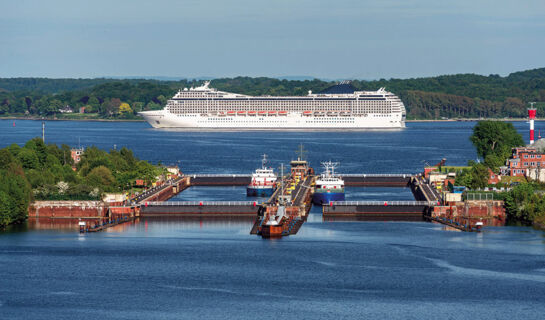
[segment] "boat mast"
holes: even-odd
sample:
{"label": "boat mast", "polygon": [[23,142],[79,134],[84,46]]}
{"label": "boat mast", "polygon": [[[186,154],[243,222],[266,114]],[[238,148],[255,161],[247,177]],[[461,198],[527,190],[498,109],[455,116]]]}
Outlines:
{"label": "boat mast", "polygon": [[304,150],[304,147],[302,143],[300,143],[299,148],[298,152],[297,150],[296,153],[297,155],[298,153],[298,161],[302,161],[304,159],[305,155],[307,152],[308,151]]}
{"label": "boat mast", "polygon": [[266,166],[265,166],[267,162],[267,155],[265,154],[263,154],[262,165],[262,169],[266,169]]}

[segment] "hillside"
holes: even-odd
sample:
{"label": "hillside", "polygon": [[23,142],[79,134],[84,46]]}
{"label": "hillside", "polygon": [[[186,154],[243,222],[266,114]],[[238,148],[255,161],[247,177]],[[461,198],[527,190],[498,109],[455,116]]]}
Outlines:
{"label": "hillside", "polygon": [[[360,90],[375,90],[383,86],[400,96],[406,106],[409,119],[467,118],[482,117],[496,118],[525,116],[528,102],[533,101],[537,102],[538,114],[545,115],[545,68],[541,68],[513,73],[505,77],[494,75],[485,76],[473,74],[444,75],[435,77],[403,79],[383,79],[371,81],[355,80],[351,85]],[[58,114],[58,109],[68,105],[73,109],[85,106],[86,112],[95,113],[102,118],[134,118],[137,111],[161,108],[166,102],[179,88],[199,85],[200,81],[168,81],[133,79],[128,80],[110,79],[58,79],[36,78],[0,78],[0,116],[26,114],[32,116],[53,116]],[[319,92],[333,83],[316,79],[312,80],[292,80],[269,78],[237,77],[214,79],[211,86],[222,90],[252,95],[306,95],[309,90]]]}

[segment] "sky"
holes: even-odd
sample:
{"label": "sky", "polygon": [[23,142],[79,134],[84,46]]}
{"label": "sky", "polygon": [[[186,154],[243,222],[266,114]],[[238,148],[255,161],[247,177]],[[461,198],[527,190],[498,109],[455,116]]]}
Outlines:
{"label": "sky", "polygon": [[359,79],[408,78],[460,73],[495,74],[505,75],[517,71],[545,67],[545,0],[328,0],[216,0],[212,1],[174,0],[0,0],[0,77],[92,78],[113,76],[220,77],[248,76],[257,77],[308,76],[326,79]]}

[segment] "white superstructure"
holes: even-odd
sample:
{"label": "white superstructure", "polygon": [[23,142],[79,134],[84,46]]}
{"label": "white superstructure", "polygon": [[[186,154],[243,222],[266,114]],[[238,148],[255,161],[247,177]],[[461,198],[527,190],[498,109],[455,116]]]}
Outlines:
{"label": "white superstructure", "polygon": [[310,90],[307,96],[251,96],[220,91],[209,87],[209,82],[205,82],[203,86],[195,88],[184,88],[168,101],[164,109],[156,111],[145,111],[138,113],[155,128],[198,128],[251,129],[338,129],[401,128],[405,127],[405,108],[403,102],[395,95],[381,88],[377,91],[355,91],[346,89],[352,87],[345,82],[331,88],[323,93],[313,94]]}
{"label": "white superstructure", "polygon": [[322,162],[322,166],[326,169],[324,171],[316,181],[315,183],[316,187],[316,192],[328,192],[332,191],[339,192],[344,192],[344,180],[335,174],[335,169],[339,164],[338,162],[334,162],[328,161],[330,162]]}
{"label": "white superstructure", "polygon": [[258,189],[269,188],[273,189],[277,179],[273,169],[266,167],[267,159],[267,155],[264,153],[262,161],[262,166],[260,169],[256,169],[252,176],[250,185],[247,187]]}

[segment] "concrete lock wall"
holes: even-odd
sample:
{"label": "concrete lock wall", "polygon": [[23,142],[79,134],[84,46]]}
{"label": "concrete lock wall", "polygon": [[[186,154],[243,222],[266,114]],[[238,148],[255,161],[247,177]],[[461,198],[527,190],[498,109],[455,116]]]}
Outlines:
{"label": "concrete lock wall", "polygon": [[359,176],[355,177],[347,176],[343,178],[346,186],[366,186],[389,187],[403,187],[408,186],[410,180],[410,176],[405,177],[367,177]]}
{"label": "concrete lock wall", "polygon": [[255,216],[259,208],[258,206],[239,206],[217,205],[206,205],[202,206],[196,205],[189,205],[185,206],[141,206],[140,216],[145,217],[145,216],[164,215],[251,215]]}
{"label": "concrete lock wall", "polygon": [[195,177],[189,176],[191,180],[190,181],[191,185],[196,186],[219,186],[226,185],[224,186],[242,185],[246,185],[250,184],[251,180],[251,176],[216,176],[218,177],[210,176],[211,177],[203,176],[197,176]]}
{"label": "concrete lock wall", "polygon": [[343,206],[335,205],[333,206],[323,206],[323,212],[324,216],[329,215],[414,215],[421,216],[427,211],[428,207],[426,206],[415,206],[409,205],[405,206],[401,205],[385,205],[351,205]]}
{"label": "concrete lock wall", "polygon": [[98,201],[36,201],[29,206],[29,218],[99,218],[106,217],[108,212],[107,207],[104,202]]}
{"label": "concrete lock wall", "polygon": [[443,217],[448,216],[457,217],[480,218],[496,218],[504,220],[506,218],[506,214],[503,201],[468,201],[464,202],[454,202],[450,205],[446,206],[435,206],[431,217]]}

